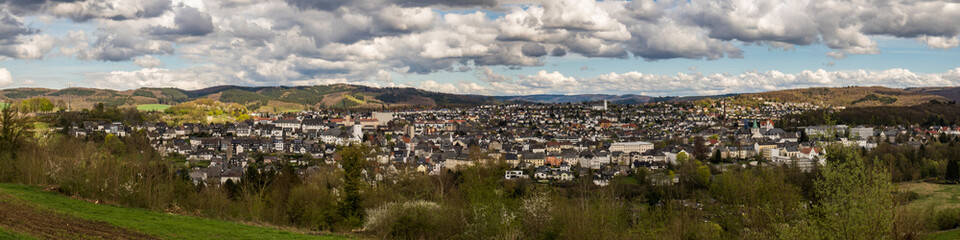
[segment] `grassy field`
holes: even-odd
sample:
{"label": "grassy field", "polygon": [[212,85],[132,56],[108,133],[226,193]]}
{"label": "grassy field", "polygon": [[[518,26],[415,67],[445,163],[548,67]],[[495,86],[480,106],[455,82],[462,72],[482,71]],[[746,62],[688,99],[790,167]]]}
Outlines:
{"label": "grassy field", "polygon": [[20,234],[12,231],[1,228],[0,229],[0,239],[20,240],[35,239],[27,235]]}
{"label": "grassy field", "polygon": [[904,183],[899,185],[900,191],[907,192],[911,191],[917,193],[919,197],[905,206],[912,209],[919,209],[934,208],[934,210],[956,208],[960,208],[960,185],[945,185],[921,182],[913,182],[909,183]]}
{"label": "grassy field", "polygon": [[947,231],[931,234],[927,236],[927,239],[934,240],[953,240],[960,239],[960,230],[950,230],[948,231]]}
{"label": "grassy field", "polygon": [[[909,183],[903,183],[899,185],[899,190],[903,192],[914,192],[918,194],[918,198],[903,206],[908,209],[920,211],[927,209],[939,210],[956,208],[960,208],[960,185],[945,185],[922,182],[913,182]],[[927,235],[927,239],[944,240],[951,239],[960,239],[960,229],[954,229],[945,231],[937,232]]]}
{"label": "grassy field", "polygon": [[141,105],[137,105],[137,109],[140,111],[163,111],[171,107],[171,105],[159,104],[145,104]]}
{"label": "grassy field", "polygon": [[[42,191],[39,187],[10,184],[0,184],[0,197],[11,198],[39,209],[48,210],[56,213],[91,221],[95,223],[103,223],[118,227],[120,230],[136,232],[165,239],[343,239],[339,236],[322,236],[301,234],[264,227],[246,225],[232,222],[162,213],[139,209],[97,204],[65,197],[54,193]],[[20,234],[16,233],[0,225],[0,238],[5,239],[11,238],[15,239],[24,237]]]}

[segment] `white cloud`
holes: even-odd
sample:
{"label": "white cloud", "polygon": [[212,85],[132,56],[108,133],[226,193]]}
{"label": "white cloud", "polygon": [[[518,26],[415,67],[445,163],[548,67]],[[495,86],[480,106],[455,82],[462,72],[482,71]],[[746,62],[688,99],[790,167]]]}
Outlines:
{"label": "white cloud", "polygon": [[[545,65],[553,57],[613,58],[637,57],[649,61],[678,58],[699,59],[742,58],[744,54],[739,45],[758,44],[780,49],[819,44],[832,49],[826,56],[841,59],[851,54],[880,54],[880,47],[874,39],[878,35],[914,39],[932,48],[947,49],[960,46],[960,4],[946,0],[914,1],[780,0],[722,0],[600,1],[588,0],[502,1],[394,0],[371,1],[237,0],[219,2],[196,0],[108,0],[104,1],[80,0],[76,1],[0,1],[0,56],[19,59],[42,59],[58,48],[57,54],[89,61],[129,61],[146,68],[165,67],[156,56],[174,55],[214,73],[218,78],[194,80],[202,85],[217,83],[274,85],[322,79],[359,83],[372,80],[386,84],[388,74],[426,74],[443,71],[457,72],[477,69],[483,84],[507,84],[512,82],[528,87],[527,91],[539,91],[547,85],[571,84],[570,78],[557,76],[558,72],[541,72],[532,76],[511,78],[493,73],[488,66],[520,67]],[[23,22],[28,16],[47,21],[54,17],[95,25],[97,30],[73,31],[56,37]],[[197,72],[179,70],[163,73],[159,70],[151,73],[139,72],[145,78],[157,78],[176,73],[180,77],[198,76]]]}
{"label": "white cloud", "polygon": [[738,74],[716,73],[711,74],[695,73],[678,73],[672,76],[668,75],[647,74],[639,72],[609,73],[587,78],[577,78],[554,72],[550,73],[542,71],[532,75],[522,75],[515,81],[493,82],[489,83],[499,94],[538,94],[609,93],[635,93],[660,96],[675,95],[704,95],[766,91],[787,88],[861,86],[911,87],[928,86],[953,86],[960,85],[960,67],[944,73],[934,74],[918,74],[905,69],[891,69],[880,71],[857,70],[849,71],[806,70],[793,74],[776,71],[758,72],[746,72]]}
{"label": "white cloud", "polygon": [[11,73],[6,69],[4,68],[0,68],[0,87],[3,87],[11,85],[14,83]]}
{"label": "white cloud", "polygon": [[960,39],[956,36],[951,37],[933,36],[920,36],[918,40],[925,43],[932,48],[944,49],[948,49],[956,47],[960,44]]}
{"label": "white cloud", "polygon": [[146,68],[153,68],[162,67],[166,65],[159,59],[155,57],[148,55],[140,57],[139,57],[135,59],[134,64],[141,67]]}
{"label": "white cloud", "polygon": [[[146,68],[135,71],[115,71],[104,74],[88,74],[87,78],[97,87],[113,89],[134,89],[144,87],[172,87],[184,89],[199,89],[212,86],[223,85],[230,82],[234,82],[231,75],[226,72],[217,72],[212,66],[200,66],[187,69],[179,70],[173,70],[158,68]],[[197,79],[204,79],[204,81],[197,81]]]}

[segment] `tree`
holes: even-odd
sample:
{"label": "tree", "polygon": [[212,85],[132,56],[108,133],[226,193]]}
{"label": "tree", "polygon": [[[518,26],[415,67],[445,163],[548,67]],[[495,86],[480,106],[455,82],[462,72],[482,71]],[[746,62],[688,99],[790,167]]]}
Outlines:
{"label": "tree", "polygon": [[723,160],[721,154],[722,156],[719,146],[715,151],[711,159],[711,162],[715,164],[718,163],[722,162]]}
{"label": "tree", "polygon": [[21,106],[25,112],[36,112],[40,111],[47,112],[53,110],[54,106],[53,102],[47,98],[39,97],[29,99],[21,101]]}
{"label": "tree", "polygon": [[689,156],[685,153],[687,152],[681,152],[676,155],[676,163],[681,165],[685,163],[689,160]]}
{"label": "tree", "polygon": [[889,236],[893,229],[894,209],[893,193],[895,189],[891,181],[891,177],[884,165],[875,159],[871,161],[865,159],[854,151],[847,148],[833,148],[828,155],[828,161],[822,172],[822,178],[815,183],[815,194],[820,197],[819,205],[815,206],[814,211],[817,222],[816,226],[820,228],[820,239],[881,239]]}
{"label": "tree", "polygon": [[13,155],[19,148],[26,136],[30,128],[30,119],[21,113],[18,107],[12,105],[0,110],[0,154],[9,154]]}
{"label": "tree", "polygon": [[798,139],[798,142],[802,143],[810,141],[809,140],[809,138],[805,131],[801,130],[800,133],[800,135]]}
{"label": "tree", "polygon": [[960,181],[960,166],[957,160],[950,160],[947,165],[945,179],[946,180],[953,183],[958,181],[959,179]]}
{"label": "tree", "polygon": [[755,161],[759,164],[764,162],[764,158],[763,151],[761,150],[757,152],[757,155],[755,155]]}
{"label": "tree", "polygon": [[695,159],[703,161],[706,160],[709,153],[709,148],[706,146],[705,141],[703,137],[698,136],[694,138],[694,147],[693,154],[695,158]]}
{"label": "tree", "polygon": [[362,174],[365,164],[365,148],[359,145],[351,145],[343,149],[341,153],[342,159],[342,165],[344,173],[344,186],[343,184],[344,197],[340,204],[340,210],[343,217],[347,219],[353,219],[357,220],[357,225],[362,220],[363,212],[361,206],[362,198],[360,194],[360,189],[363,183]]}

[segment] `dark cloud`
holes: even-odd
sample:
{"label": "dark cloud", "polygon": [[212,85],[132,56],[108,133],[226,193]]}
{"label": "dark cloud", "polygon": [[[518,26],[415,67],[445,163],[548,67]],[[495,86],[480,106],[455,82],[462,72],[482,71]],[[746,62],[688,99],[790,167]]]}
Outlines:
{"label": "dark cloud", "polygon": [[526,56],[535,57],[539,57],[547,55],[547,53],[546,49],[543,45],[536,43],[530,42],[524,44],[521,49],[523,54]]}
{"label": "dark cloud", "polygon": [[561,57],[566,55],[567,53],[565,49],[560,47],[555,47],[551,52],[551,56],[557,57]]}
{"label": "dark cloud", "polygon": [[18,37],[22,35],[27,35],[35,33],[37,30],[29,28],[17,19],[13,17],[10,13],[4,12],[0,17],[0,45],[6,43],[10,43],[15,42]]}
{"label": "dark cloud", "polygon": [[230,23],[230,27],[234,36],[240,37],[244,39],[249,41],[253,41],[257,43],[261,43],[265,41],[274,36],[274,32],[272,30],[264,28],[258,25],[241,18],[234,18]]}
{"label": "dark cloud", "polygon": [[176,28],[160,26],[155,26],[153,29],[153,33],[157,35],[182,36],[203,36],[212,33],[215,29],[210,15],[202,12],[195,8],[191,7],[185,7],[178,12],[174,20]]}
{"label": "dark cloud", "polygon": [[152,46],[148,39],[129,34],[115,34],[111,35],[101,35],[94,44],[94,48],[89,51],[87,58],[106,61],[128,61],[140,56],[149,55],[174,54],[174,50],[171,44],[167,43],[159,44],[162,46]]}
{"label": "dark cloud", "polygon": [[338,0],[284,0],[289,4],[297,7],[301,9],[311,9],[325,11],[334,11],[344,7],[352,7],[361,8],[367,10],[373,10],[394,4],[404,7],[422,7],[441,6],[457,8],[492,7],[498,6],[497,0],[390,0],[368,1]]}
{"label": "dark cloud", "polygon": [[314,9],[324,11],[333,11],[338,9],[343,6],[347,6],[355,1],[349,0],[284,0],[288,3],[301,9]]}
{"label": "dark cloud", "polygon": [[0,0],[0,6],[13,13],[19,15],[27,13],[34,13],[42,10],[46,8],[48,4],[52,4],[64,2],[77,2],[83,0],[16,0]]}
{"label": "dark cloud", "polygon": [[498,2],[495,0],[392,0],[391,2],[395,3],[401,6],[423,7],[430,6],[437,6],[460,7],[492,7],[497,6]]}

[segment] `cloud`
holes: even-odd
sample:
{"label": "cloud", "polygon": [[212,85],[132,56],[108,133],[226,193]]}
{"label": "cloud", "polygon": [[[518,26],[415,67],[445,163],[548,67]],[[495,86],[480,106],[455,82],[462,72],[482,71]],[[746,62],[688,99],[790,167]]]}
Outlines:
{"label": "cloud", "polygon": [[842,51],[832,51],[826,53],[826,56],[835,59],[842,59],[846,58],[846,53],[845,53]]}
{"label": "cloud", "polygon": [[[830,49],[829,57],[840,59],[852,54],[880,54],[880,47],[874,39],[879,36],[914,39],[932,48],[948,49],[960,46],[960,3],[944,0],[916,1],[770,0],[608,1],[579,0],[513,1],[479,0],[383,0],[361,1],[331,0],[228,0],[215,4],[205,1],[132,0],[128,1],[66,0],[46,1],[0,0],[0,57],[21,59],[41,59],[52,54],[90,61],[131,61],[139,66],[161,68],[154,57],[171,54],[216,73],[217,80],[233,84],[286,84],[298,81],[339,80],[358,83],[381,78],[384,72],[403,74],[427,74],[439,72],[462,72],[476,69],[478,78],[501,85],[513,82],[535,89],[545,89],[536,84],[565,84],[569,81],[550,82],[549,71],[542,78],[512,77],[499,78],[486,73],[493,65],[511,69],[543,65],[557,57],[616,58],[635,58],[651,61],[679,58],[709,60],[744,57],[743,45],[761,45],[779,49],[791,49],[795,46],[822,45]],[[47,33],[22,19],[42,19],[60,18],[95,26],[95,30]],[[159,76],[186,71],[181,69],[140,74],[144,76]],[[181,76],[197,76],[196,72],[188,71]]]}
{"label": "cloud", "polygon": [[178,11],[174,19],[175,27],[159,26],[152,27],[152,33],[158,35],[164,35],[177,37],[182,36],[203,36],[211,33],[215,30],[215,26],[213,25],[212,18],[209,14],[202,12],[196,8],[192,7],[184,7]]}
{"label": "cloud", "polygon": [[125,20],[139,18],[150,18],[159,16],[171,8],[171,1],[163,0],[126,0],[122,1],[85,1],[67,2],[51,3],[48,10],[54,15],[60,17],[66,17],[78,22],[83,22],[94,19]]}
{"label": "cloud", "polygon": [[[172,87],[191,90],[214,86],[227,84],[233,81],[235,77],[224,71],[216,71],[210,66],[201,66],[179,70],[173,70],[158,68],[146,68],[135,71],[114,71],[107,73],[99,73],[87,74],[87,78],[97,87],[115,89],[134,89],[144,87]],[[202,79],[205,81],[197,81],[197,79]]]}
{"label": "cloud", "polygon": [[757,72],[744,72],[739,74],[717,73],[710,74],[696,73],[679,73],[672,75],[647,74],[639,72],[609,73],[587,78],[578,78],[564,75],[558,72],[541,71],[531,75],[521,75],[517,79],[489,83],[499,94],[556,94],[597,93],[642,94],[660,96],[693,95],[705,95],[753,92],[792,88],[821,87],[862,86],[908,87],[931,86],[954,86],[960,84],[960,67],[943,73],[933,74],[918,74],[905,69],[891,69],[880,71],[857,70],[849,71],[803,70],[797,73],[785,73],[777,71]]}
{"label": "cloud", "polygon": [[551,52],[551,56],[558,57],[562,57],[566,55],[567,53],[565,49],[558,47],[556,48],[554,48]]}
{"label": "cloud", "polygon": [[15,41],[19,36],[31,34],[37,31],[37,30],[29,28],[23,24],[21,20],[12,15],[9,12],[3,11],[0,14],[0,44],[7,42]]}
{"label": "cloud", "polygon": [[153,68],[162,67],[166,65],[159,59],[155,57],[148,55],[147,56],[139,57],[135,59],[134,63],[138,66],[145,68]]}
{"label": "cloud", "polygon": [[524,55],[532,57],[539,57],[547,55],[546,48],[543,46],[537,43],[526,43],[522,46],[521,50]]}
{"label": "cloud", "polygon": [[477,69],[477,71],[478,79],[484,82],[504,82],[512,80],[512,78],[495,73],[493,70],[488,67],[482,67]]}
{"label": "cloud", "polygon": [[956,36],[951,37],[929,36],[920,36],[918,40],[927,44],[930,48],[944,49],[948,49],[956,47],[960,44],[960,39]]}
{"label": "cloud", "polygon": [[14,83],[11,73],[6,69],[4,68],[0,68],[0,87],[3,87],[11,85]]}

